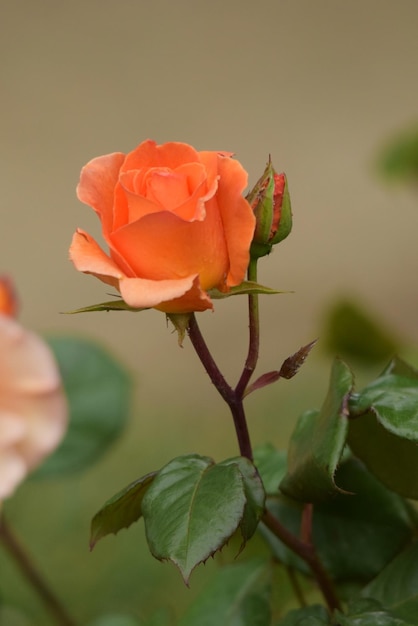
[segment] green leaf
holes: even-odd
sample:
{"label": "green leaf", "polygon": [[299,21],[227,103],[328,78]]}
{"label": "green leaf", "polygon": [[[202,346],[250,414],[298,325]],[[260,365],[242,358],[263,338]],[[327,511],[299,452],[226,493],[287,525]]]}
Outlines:
{"label": "green leaf", "polygon": [[418,380],[418,370],[408,363],[399,357],[395,356],[389,363],[382,373],[381,376],[392,374],[401,376],[413,379]]}
{"label": "green leaf", "polygon": [[146,492],[157,474],[157,472],[153,472],[135,481],[119,492],[105,503],[92,519],[90,539],[90,549],[93,549],[96,543],[103,537],[109,534],[115,534],[123,528],[127,528],[142,516],[142,501]]}
{"label": "green leaf", "polygon": [[241,284],[230,288],[229,292],[222,292],[216,289],[212,289],[208,291],[209,296],[213,299],[223,299],[234,295],[257,294],[271,295],[283,293],[287,293],[288,292],[274,290],[274,289],[264,286],[252,281],[243,281]]}
{"label": "green leaf", "polygon": [[245,546],[246,542],[250,539],[256,530],[260,519],[264,511],[265,503],[265,494],[263,485],[259,474],[256,468],[247,458],[241,457],[236,457],[217,464],[221,467],[233,464],[238,465],[243,480],[243,484],[246,500],[243,516],[239,525],[243,540],[241,549]]}
{"label": "green leaf", "polygon": [[380,603],[373,599],[361,599],[349,604],[347,614],[336,611],[335,616],[335,620],[338,626],[413,626],[415,625],[398,618],[384,608]]}
{"label": "green leaf", "polygon": [[286,473],[287,465],[285,452],[277,450],[270,442],[254,449],[254,462],[259,472],[267,495],[274,495],[278,493],[279,485]]}
{"label": "green leaf", "polygon": [[353,453],[364,462],[368,469],[385,485],[390,489],[408,498],[418,499],[418,486],[417,482],[418,468],[418,451],[416,443],[396,436],[384,428],[374,413],[370,412],[358,419],[350,421],[348,440],[349,445]]}
{"label": "green leaf", "polygon": [[140,622],[135,618],[131,616],[115,614],[110,615],[104,615],[96,619],[92,622],[89,622],[88,626],[141,626],[143,622]]}
{"label": "green leaf", "polygon": [[[326,569],[334,579],[340,581],[365,583],[375,576],[411,541],[417,526],[412,506],[400,496],[388,490],[357,460],[352,458],[340,465],[337,474],[338,482],[344,490],[352,492],[353,495],[337,494],[325,502],[315,505],[313,517],[313,542]],[[268,500],[267,505],[274,515],[295,535],[300,533],[302,505],[294,500],[279,496]],[[264,525],[260,524],[260,532],[268,542],[278,560],[309,575],[306,565],[280,542]]]}
{"label": "green leaf", "polygon": [[195,600],[177,626],[270,626],[271,621],[270,604],[271,582],[271,572],[269,564],[264,561],[257,559],[248,562],[230,565],[220,569],[201,595]]}
{"label": "green leaf", "polygon": [[334,475],[343,451],[345,444],[348,427],[347,418],[347,402],[353,386],[353,375],[345,363],[337,359],[333,365],[328,393],[321,411],[308,411],[301,416],[291,437],[288,454],[288,471],[280,485],[282,492],[291,497],[306,502],[313,502],[320,501],[339,490],[334,480]]}
{"label": "green leaf", "polygon": [[0,626],[36,626],[23,609],[23,607],[18,608],[14,606],[6,604],[3,596],[0,601],[1,602],[0,611]]}
{"label": "green leaf", "polygon": [[318,605],[314,605],[289,611],[284,618],[275,623],[275,626],[331,626],[329,615],[325,607]]}
{"label": "green leaf", "polygon": [[353,394],[349,403],[350,418],[348,440],[351,449],[383,483],[391,489],[409,498],[418,498],[418,483],[416,479],[418,467],[418,373],[410,366],[397,359],[390,363],[381,376],[357,394]]}
{"label": "green leaf", "polygon": [[400,554],[363,590],[362,595],[368,598],[372,598],[378,601],[395,616],[408,622],[413,625],[417,624],[418,608],[418,542],[416,542]]}
{"label": "green leaf", "polygon": [[359,393],[352,396],[349,406],[350,418],[361,418],[363,414],[372,411],[384,428],[395,435],[418,443],[418,380],[411,378],[394,374],[387,374],[375,380]]}
{"label": "green leaf", "polygon": [[122,432],[130,411],[132,391],[132,381],[126,370],[121,366],[113,356],[102,347],[92,341],[75,337],[63,337],[49,338],[48,342],[57,360],[62,376],[70,410],[69,428],[61,445],[46,461],[33,476],[39,477],[60,475],[84,469],[96,461],[112,445]]}
{"label": "green leaf", "polygon": [[143,499],[142,508],[145,523],[147,540],[152,554],[159,560],[169,559],[178,567],[187,585],[192,570],[196,565],[204,561],[222,547],[239,527],[244,515],[247,502],[243,477],[237,463],[215,465],[211,458],[194,455],[175,458],[158,473]]}
{"label": "green leaf", "polygon": [[169,611],[164,608],[158,608],[148,619],[140,621],[140,626],[171,626],[172,622]]}
{"label": "green leaf", "polygon": [[103,311],[107,312],[112,311],[123,311],[138,312],[148,310],[148,308],[137,308],[129,306],[123,299],[118,299],[84,307],[71,311],[64,312],[67,314],[73,314],[89,312],[98,312]]}

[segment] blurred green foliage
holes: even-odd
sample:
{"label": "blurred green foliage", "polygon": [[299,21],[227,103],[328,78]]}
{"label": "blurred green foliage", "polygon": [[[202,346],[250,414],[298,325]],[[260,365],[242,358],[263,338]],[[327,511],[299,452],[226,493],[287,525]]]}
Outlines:
{"label": "blurred green foliage", "polygon": [[121,434],[126,424],[131,410],[132,400],[132,378],[116,358],[103,347],[90,339],[72,336],[51,337],[48,342],[58,363],[61,374],[69,407],[69,423],[67,432],[60,446],[42,465],[33,477],[55,476],[81,470],[96,462],[116,440]]}
{"label": "blurred green foliage", "polygon": [[382,151],[378,160],[378,167],[380,172],[387,178],[391,180],[403,183],[418,182],[418,123],[397,134],[390,140]]}
{"label": "blurred green foliage", "polygon": [[324,329],[321,335],[321,344],[330,355],[337,355],[342,358],[366,366],[378,365],[391,358],[401,347],[400,343],[389,330],[385,329],[383,325],[362,307],[354,301],[347,299],[342,299],[332,304],[325,317]]}

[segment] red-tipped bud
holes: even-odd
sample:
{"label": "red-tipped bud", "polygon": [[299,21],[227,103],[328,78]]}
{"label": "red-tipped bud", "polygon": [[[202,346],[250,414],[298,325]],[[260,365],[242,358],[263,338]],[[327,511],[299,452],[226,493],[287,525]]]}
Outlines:
{"label": "red-tipped bud", "polygon": [[6,276],[0,276],[0,314],[6,315],[10,317],[17,317],[18,307],[18,302],[17,297],[12,281]]}
{"label": "red-tipped bud", "polygon": [[269,158],[265,171],[252,190],[246,197],[252,207],[256,218],[256,226],[251,247],[251,258],[259,258],[270,253],[273,245],[278,243],[288,236],[292,227],[292,219],[290,198],[285,173],[277,174],[274,169]]}

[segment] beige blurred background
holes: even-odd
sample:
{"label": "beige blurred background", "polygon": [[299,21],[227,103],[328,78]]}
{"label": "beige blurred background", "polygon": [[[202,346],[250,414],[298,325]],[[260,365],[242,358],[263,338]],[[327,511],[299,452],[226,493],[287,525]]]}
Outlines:
{"label": "beige blurred background", "polygon": [[[161,313],[150,311],[137,316],[126,313],[99,313],[68,316],[60,313],[106,300],[108,288],[94,278],[77,273],[68,260],[68,246],[75,228],[81,227],[100,239],[100,226],[92,210],[78,202],[74,193],[81,167],[93,156],[115,151],[129,151],[146,138],[186,141],[199,149],[234,151],[254,183],[263,170],[269,152],[277,169],[288,173],[295,223],[291,236],[260,264],[260,283],[295,293],[262,299],[263,336],[260,367],[272,369],[302,344],[321,334],[322,311],[340,294],[356,297],[400,335],[418,342],[417,231],[418,224],[417,199],[412,191],[388,187],[375,172],[375,161],[380,149],[395,132],[418,119],[418,2],[414,0],[257,0],[174,0],[73,0],[69,3],[50,0],[2,0],[1,5],[1,222],[0,269],[15,278],[22,302],[22,321],[41,332],[79,332],[103,341],[138,375],[141,419],[151,424],[153,412],[161,413],[161,385],[166,403],[188,412],[201,411],[205,399],[218,402],[188,343],[181,352]],[[218,303],[215,312],[198,316],[217,357],[232,382],[241,368],[247,324],[243,297]]]}
{"label": "beige blurred background", "polygon": [[[160,0],[13,0],[0,1],[1,96],[0,101],[1,155],[0,270],[14,277],[21,295],[23,323],[41,332],[81,333],[103,341],[134,371],[138,381],[137,430],[164,439],[164,445],[138,441],[137,465],[115,481],[115,488],[151,469],[144,458],[153,453],[161,463],[178,453],[197,451],[217,456],[218,452],[198,439],[206,430],[215,430],[229,455],[237,453],[231,426],[216,416],[210,426],[199,425],[202,417],[226,413],[187,343],[181,351],[163,315],[152,310],[136,316],[126,313],[101,313],[67,316],[60,313],[108,299],[106,285],[75,271],[67,258],[73,230],[80,226],[99,239],[100,227],[92,210],[76,201],[75,189],[81,167],[94,156],[115,151],[129,151],[144,139],[185,141],[202,150],[233,150],[255,183],[270,153],[276,168],[288,174],[294,214],[294,232],[271,256],[260,263],[260,283],[295,293],[262,299],[263,336],[260,368],[275,369],[288,354],[320,334],[322,310],[340,294],[356,297],[403,337],[418,343],[417,229],[418,225],[417,198],[410,190],[387,187],[377,174],[374,165],[380,149],[392,135],[418,118],[418,0]],[[245,353],[244,338],[247,326],[244,298],[217,303],[215,312],[199,316],[211,347],[232,382],[237,376]],[[171,418],[170,411],[182,415],[181,429]],[[315,366],[306,365],[305,377],[316,376]],[[164,412],[169,414],[166,426],[159,420]],[[250,413],[257,404],[249,402]]]}

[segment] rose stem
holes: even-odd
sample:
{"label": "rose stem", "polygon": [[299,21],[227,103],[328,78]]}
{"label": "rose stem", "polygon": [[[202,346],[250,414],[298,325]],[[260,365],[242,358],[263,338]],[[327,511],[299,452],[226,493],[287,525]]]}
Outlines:
{"label": "rose stem", "polygon": [[68,614],[66,610],[50,588],[22,546],[16,538],[10,527],[5,521],[4,514],[0,519],[0,540],[19,567],[21,572],[36,591],[42,600],[45,606],[60,626],[74,626],[76,624]]}
{"label": "rose stem", "polygon": [[300,582],[295,571],[292,567],[286,566],[286,571],[291,585],[294,593],[301,607],[307,607],[307,602],[304,595]]}
{"label": "rose stem", "polygon": [[252,460],[252,451],[250,439],[243,406],[243,399],[230,386],[226,381],[215,362],[208,348],[199,328],[195,315],[191,314],[189,322],[188,333],[193,346],[197,354],[212,382],[229,407],[231,411],[233,418],[241,455]]}
{"label": "rose stem", "polygon": [[266,510],[263,515],[262,521],[273,533],[277,537],[289,548],[296,554],[300,556],[309,566],[316,580],[331,613],[336,609],[340,609],[340,603],[335,593],[334,587],[332,582],[322,565],[317,555],[314,545],[311,543],[306,543],[288,531],[270,511]]}
{"label": "rose stem", "polygon": [[[256,367],[258,359],[260,334],[259,327],[259,317],[258,294],[249,294],[248,298],[249,308],[249,346],[246,360],[242,374],[235,389],[235,393],[242,399],[246,387]],[[251,259],[249,265],[247,275],[249,281],[257,282],[257,259]]]}
{"label": "rose stem", "polygon": [[[243,403],[243,395],[257,363],[259,351],[259,317],[258,294],[249,294],[249,347],[243,371],[235,389],[231,388],[220,371],[211,354],[200,331],[195,315],[191,314],[188,329],[188,333],[195,350],[212,382],[228,405],[232,413],[241,455],[252,460],[253,456],[250,438]],[[300,540],[286,529],[267,509],[264,514],[262,520],[269,529],[288,547],[302,558],[308,564],[328,606],[330,611],[341,607],[333,587],[332,583],[319,560],[313,545],[309,540],[312,521],[312,508],[308,505],[305,510],[302,533],[308,540],[307,542]],[[257,282],[257,261],[251,259],[248,270],[248,280]]]}

